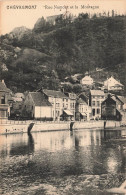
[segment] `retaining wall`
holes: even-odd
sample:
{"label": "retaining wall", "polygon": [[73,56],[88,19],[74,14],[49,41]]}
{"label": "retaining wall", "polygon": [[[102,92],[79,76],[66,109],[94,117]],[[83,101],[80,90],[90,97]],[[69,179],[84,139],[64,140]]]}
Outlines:
{"label": "retaining wall", "polygon": [[[26,122],[20,121],[20,122],[18,121],[17,123],[5,124],[1,124],[0,127],[0,134],[18,133],[27,133],[28,128],[29,124],[33,122],[35,123],[31,131],[31,132],[44,131],[51,131],[66,130],[70,130],[70,122],[49,122],[31,121],[24,121]],[[79,122],[75,122],[73,126],[73,129],[90,129],[94,128],[96,129],[100,128],[103,129],[104,127],[104,121],[100,121],[102,120],[98,121],[91,121]],[[122,122],[114,121],[107,121],[106,124],[106,128],[111,128],[120,127],[121,123]]]}

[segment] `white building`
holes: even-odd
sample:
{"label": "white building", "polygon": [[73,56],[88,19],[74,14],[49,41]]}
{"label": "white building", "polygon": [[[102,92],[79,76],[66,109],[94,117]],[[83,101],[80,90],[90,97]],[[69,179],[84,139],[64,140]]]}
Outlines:
{"label": "white building", "polygon": [[73,93],[65,93],[66,96],[69,97],[70,101],[70,111],[73,115],[75,120],[75,107],[76,103],[77,95]]}
{"label": "white building", "polygon": [[89,103],[90,107],[91,105],[92,111],[92,116],[95,118],[101,118],[101,104],[105,99],[105,95],[103,91],[99,90],[90,90]]}
{"label": "white building", "polygon": [[83,85],[90,85],[88,86],[93,85],[93,81],[94,83],[93,78],[89,77],[91,76],[86,75],[85,77],[81,79],[80,83]]}
{"label": "white building", "polygon": [[89,120],[91,113],[91,107],[89,106],[88,105],[85,101],[80,98],[78,98],[76,102],[76,120]]}
{"label": "white building", "polygon": [[24,116],[26,116],[30,118],[33,118],[47,120],[51,120],[52,118],[52,107],[51,103],[46,100],[41,92],[29,92],[24,101],[23,106],[23,112]]}
{"label": "white building", "polygon": [[68,119],[70,115],[70,117],[73,116],[74,116],[72,112],[71,113],[71,108],[70,104],[71,106],[70,102],[71,104],[70,98],[65,95],[65,94],[60,91],[51,90],[43,89],[42,91],[45,96],[46,99],[51,103],[52,107],[52,114],[53,120],[60,120],[60,116],[64,115],[63,114],[63,113],[67,113],[66,114],[68,117]]}
{"label": "white building", "polygon": [[108,91],[118,91],[123,90],[124,86],[125,85],[123,85],[118,81],[115,79],[113,79],[115,78],[111,76],[110,78],[104,81],[104,85],[105,89],[108,89]]}

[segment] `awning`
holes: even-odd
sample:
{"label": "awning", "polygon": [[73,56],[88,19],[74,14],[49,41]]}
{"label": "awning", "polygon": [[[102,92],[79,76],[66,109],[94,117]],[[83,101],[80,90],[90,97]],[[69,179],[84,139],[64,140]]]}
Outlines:
{"label": "awning", "polygon": [[81,112],[79,113],[83,116],[87,116],[87,114],[85,113],[81,113]]}
{"label": "awning", "polygon": [[65,113],[69,116],[73,116],[73,114],[68,110],[64,110]]}

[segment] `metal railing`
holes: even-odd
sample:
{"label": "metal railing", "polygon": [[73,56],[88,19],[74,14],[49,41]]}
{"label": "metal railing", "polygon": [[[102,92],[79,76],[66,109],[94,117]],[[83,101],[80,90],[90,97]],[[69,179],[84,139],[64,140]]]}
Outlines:
{"label": "metal railing", "polygon": [[[33,123],[38,124],[43,123],[43,124],[47,123],[52,124],[50,123],[55,124],[53,123],[59,124],[57,123],[61,124],[64,123],[62,124],[66,123],[70,123],[71,121],[70,120],[68,121],[63,120],[65,121],[58,120],[52,121],[45,120],[47,121],[37,120],[33,119],[35,120],[12,120],[4,119],[0,119],[0,124],[30,124],[31,122],[35,122]],[[93,120],[89,121],[75,121],[73,122],[80,123],[84,123],[88,122],[89,123],[93,123],[97,121],[91,121]],[[96,122],[101,122],[101,120],[100,120]]]}

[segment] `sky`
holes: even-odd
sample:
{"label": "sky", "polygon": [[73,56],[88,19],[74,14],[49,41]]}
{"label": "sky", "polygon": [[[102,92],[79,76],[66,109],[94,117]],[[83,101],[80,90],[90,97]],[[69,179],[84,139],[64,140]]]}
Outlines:
{"label": "sky", "polygon": [[0,34],[5,34],[10,32],[16,27],[25,26],[28,28],[32,29],[37,20],[43,16],[44,16],[45,19],[47,16],[56,15],[60,14],[65,13],[66,9],[66,5],[67,7],[67,11],[71,12],[72,14],[77,15],[80,13],[102,13],[105,11],[109,11],[114,10],[119,14],[126,14],[126,0],[77,0],[79,1],[71,0],[66,1],[62,0],[51,0],[53,1],[47,0],[40,0],[42,1],[34,0],[4,0],[0,0],[0,15],[1,13],[0,20]]}

